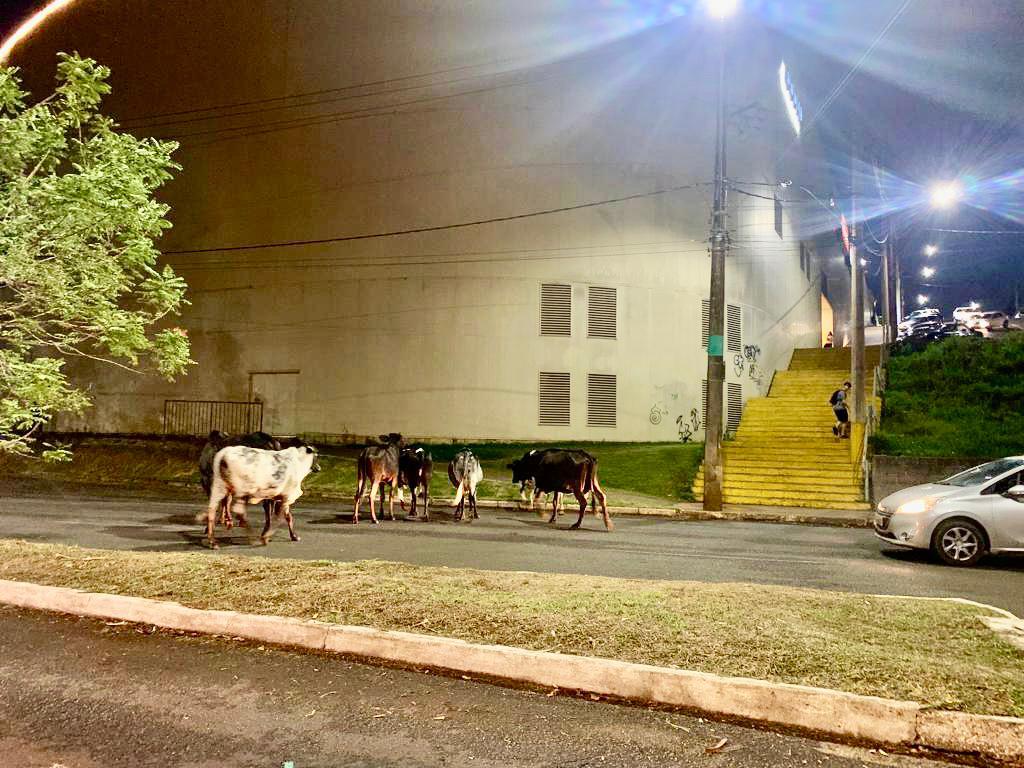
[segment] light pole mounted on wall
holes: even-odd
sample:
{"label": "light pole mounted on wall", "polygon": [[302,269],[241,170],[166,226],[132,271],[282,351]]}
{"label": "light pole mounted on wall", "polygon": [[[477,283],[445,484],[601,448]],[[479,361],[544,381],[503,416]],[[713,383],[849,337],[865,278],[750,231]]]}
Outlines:
{"label": "light pole mounted on wall", "polygon": [[[703,509],[710,511],[722,510],[723,490],[723,468],[721,450],[725,369],[724,357],[725,263],[728,250],[726,164],[725,79],[725,30],[721,29],[718,36],[718,75],[716,117],[716,136],[714,182],[714,196],[710,242],[711,258],[709,309],[707,384],[705,430]],[[705,0],[709,13],[723,22],[737,10],[740,0]]]}

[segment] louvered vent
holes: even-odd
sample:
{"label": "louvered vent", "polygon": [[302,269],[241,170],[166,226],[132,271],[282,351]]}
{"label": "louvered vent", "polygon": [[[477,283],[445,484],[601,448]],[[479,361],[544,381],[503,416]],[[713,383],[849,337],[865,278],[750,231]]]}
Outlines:
{"label": "louvered vent", "polygon": [[610,288],[590,286],[588,298],[588,338],[596,338],[615,339],[617,335],[617,292],[615,288]]}
{"label": "louvered vent", "polygon": [[734,305],[727,305],[727,349],[731,352],[742,352],[742,331],[741,308]]}
{"label": "louvered vent", "polygon": [[539,425],[566,426],[570,424],[570,374],[559,372],[539,372]]}
{"label": "louvered vent", "polygon": [[541,336],[571,336],[571,286],[567,284],[541,284],[541,309],[540,332]]}
{"label": "louvered vent", "polygon": [[731,382],[727,384],[727,410],[726,431],[730,433],[735,433],[739,427],[743,409],[742,390],[742,384]]}
{"label": "louvered vent", "polygon": [[707,348],[708,344],[710,328],[710,301],[707,299],[702,299],[701,312],[701,343],[702,347]]}
{"label": "louvered vent", "polygon": [[617,381],[615,375],[599,374],[588,374],[587,425],[593,427],[616,427],[617,399]]}

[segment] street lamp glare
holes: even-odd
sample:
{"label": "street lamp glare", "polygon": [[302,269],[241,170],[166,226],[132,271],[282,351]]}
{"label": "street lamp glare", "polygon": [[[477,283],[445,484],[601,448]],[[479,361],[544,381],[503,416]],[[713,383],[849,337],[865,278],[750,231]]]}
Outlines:
{"label": "street lamp glare", "polygon": [[931,244],[927,244],[924,249],[924,254],[929,257],[936,255],[938,252],[938,246]]}
{"label": "street lamp glare", "polygon": [[929,278],[935,275],[936,270],[931,267],[924,267],[921,271],[922,277]]}
{"label": "street lamp glare", "polygon": [[719,19],[724,19],[734,15],[739,10],[740,0],[705,0],[705,5],[708,13],[713,17]]}
{"label": "street lamp glare", "polygon": [[923,295],[919,294],[916,298],[917,302],[919,306],[923,306],[928,303],[930,297]]}
{"label": "street lamp glare", "polygon": [[945,181],[933,184],[930,190],[930,200],[932,207],[939,209],[946,209],[950,208],[958,202],[963,196],[963,188],[959,181]]}

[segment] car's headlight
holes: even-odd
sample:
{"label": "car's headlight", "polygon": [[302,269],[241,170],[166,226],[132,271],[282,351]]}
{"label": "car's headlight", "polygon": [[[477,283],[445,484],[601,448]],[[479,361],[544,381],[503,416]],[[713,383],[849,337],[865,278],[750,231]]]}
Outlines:
{"label": "car's headlight", "polygon": [[931,497],[926,497],[901,504],[896,511],[899,514],[922,514],[930,511],[934,507],[937,500]]}

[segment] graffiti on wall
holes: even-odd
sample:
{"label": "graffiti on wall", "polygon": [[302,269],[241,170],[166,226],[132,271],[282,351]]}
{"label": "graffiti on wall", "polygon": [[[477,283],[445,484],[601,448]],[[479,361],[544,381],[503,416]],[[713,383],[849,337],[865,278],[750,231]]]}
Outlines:
{"label": "graffiti on wall", "polygon": [[[760,386],[762,382],[763,377],[761,369],[758,363],[761,353],[760,347],[756,345],[744,345],[743,357],[748,363],[747,369],[749,378]],[[742,371],[741,372],[736,375],[741,375]]]}
{"label": "graffiti on wall", "polygon": [[694,434],[700,430],[701,425],[700,414],[697,408],[693,408],[690,412],[690,416],[688,421],[681,413],[676,420],[680,442],[687,443],[692,439]]}

